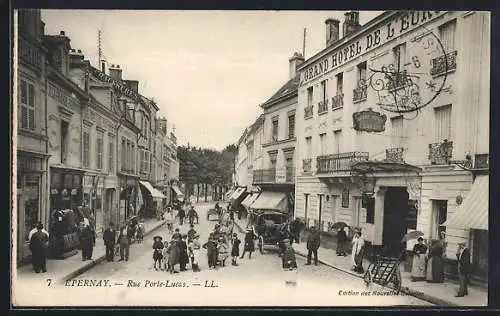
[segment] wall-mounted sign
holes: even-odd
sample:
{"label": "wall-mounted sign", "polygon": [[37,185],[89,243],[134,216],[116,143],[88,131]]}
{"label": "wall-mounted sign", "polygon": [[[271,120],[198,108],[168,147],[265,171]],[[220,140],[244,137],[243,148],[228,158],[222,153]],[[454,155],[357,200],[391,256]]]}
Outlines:
{"label": "wall-mounted sign", "polygon": [[387,118],[385,115],[379,113],[374,111],[370,108],[367,110],[353,113],[353,126],[356,131],[377,132],[383,132],[385,129],[385,125]]}

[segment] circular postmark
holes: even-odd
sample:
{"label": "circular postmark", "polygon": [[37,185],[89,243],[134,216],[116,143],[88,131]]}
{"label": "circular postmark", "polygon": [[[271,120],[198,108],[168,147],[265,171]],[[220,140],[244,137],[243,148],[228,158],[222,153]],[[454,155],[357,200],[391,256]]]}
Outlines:
{"label": "circular postmark", "polygon": [[442,42],[432,31],[422,26],[406,43],[396,46],[392,51],[392,63],[382,63],[370,68],[371,73],[367,79],[366,85],[375,91],[377,96],[377,104],[380,108],[389,112],[404,114],[405,119],[414,119],[420,110],[435,100],[445,88],[448,72],[456,67],[456,51],[446,52]]}

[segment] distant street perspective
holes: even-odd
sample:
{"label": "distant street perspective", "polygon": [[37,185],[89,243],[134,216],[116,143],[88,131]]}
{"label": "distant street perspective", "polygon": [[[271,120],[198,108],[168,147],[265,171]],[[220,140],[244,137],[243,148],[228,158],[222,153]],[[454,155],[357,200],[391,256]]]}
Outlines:
{"label": "distant street perspective", "polygon": [[16,45],[14,116],[17,120],[14,183],[12,278],[13,305],[19,306],[146,306],[169,307],[214,306],[240,307],[245,306],[404,306],[488,306],[489,199],[490,13],[485,11],[240,11],[165,11],[58,10],[16,9]]}

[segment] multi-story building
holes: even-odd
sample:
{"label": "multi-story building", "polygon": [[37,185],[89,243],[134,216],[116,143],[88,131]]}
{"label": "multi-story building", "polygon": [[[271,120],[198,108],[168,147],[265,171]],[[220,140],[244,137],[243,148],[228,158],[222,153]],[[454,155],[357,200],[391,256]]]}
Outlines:
{"label": "multi-story building", "polygon": [[375,252],[383,248],[389,254],[396,254],[402,247],[401,239],[409,230],[421,230],[428,240],[437,238],[440,231],[446,230],[447,258],[455,258],[457,242],[468,241],[471,248],[475,273],[484,276],[487,270],[488,178],[477,170],[487,168],[489,148],[489,128],[490,16],[485,12],[423,11],[389,11],[360,26],[358,12],[347,12],[343,27],[343,38],[339,36],[339,20],[327,19],[327,47],[300,65],[300,84],[298,93],[297,140],[296,216],[326,231],[334,222],[343,221],[353,227],[361,227],[366,240]]}
{"label": "multi-story building", "polygon": [[17,61],[14,65],[14,89],[18,92],[14,96],[14,101],[13,113],[18,115],[13,122],[13,131],[16,135],[16,150],[15,163],[17,190],[17,259],[22,260],[30,254],[28,244],[29,232],[35,227],[37,222],[41,221],[46,227],[50,215],[47,211],[49,207],[47,198],[48,194],[47,182],[48,142],[49,137],[46,118],[47,106],[45,98],[46,89],[45,60],[45,51],[42,45],[42,38],[44,31],[44,24],[41,20],[40,10],[18,10],[16,16],[18,24],[14,31],[17,39],[14,45],[17,52]]}
{"label": "multi-story building", "polygon": [[[261,188],[264,192],[255,202],[255,207],[259,207],[259,200],[266,200],[268,205],[271,198],[277,205],[282,205],[291,215],[293,212],[293,205],[295,189],[295,170],[294,155],[296,142],[295,127],[295,121],[297,102],[297,92],[300,76],[297,72],[297,67],[305,60],[302,55],[295,53],[289,60],[289,80],[272,96],[264,103],[259,106],[264,110],[263,135],[263,143],[261,144],[262,158],[262,168],[253,168],[252,184]],[[265,192],[274,192],[281,192],[272,194]]]}

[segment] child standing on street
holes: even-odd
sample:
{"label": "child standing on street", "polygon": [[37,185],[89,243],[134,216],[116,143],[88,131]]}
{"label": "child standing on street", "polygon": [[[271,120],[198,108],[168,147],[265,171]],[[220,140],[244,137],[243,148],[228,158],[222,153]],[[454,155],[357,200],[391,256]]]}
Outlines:
{"label": "child standing on street", "polygon": [[214,241],[214,236],[212,232],[209,237],[208,241],[203,246],[204,249],[208,249],[207,250],[208,263],[209,269],[215,269],[216,267],[217,253],[217,244],[215,240]]}
{"label": "child standing on street", "polygon": [[[163,258],[162,250],[164,246],[162,242],[162,237],[158,236],[156,236],[152,239],[154,240],[153,245],[153,251],[154,269],[156,270],[161,269],[161,262]],[[158,264],[158,269],[157,266],[157,262]]]}
{"label": "child standing on street", "polygon": [[225,241],[223,237],[219,237],[217,248],[218,256],[217,258],[223,267],[225,267],[225,262],[228,256],[228,246]]}
{"label": "child standing on street", "polygon": [[239,255],[239,249],[241,242],[242,241],[238,238],[237,233],[233,233],[232,244],[231,257],[232,255],[232,265],[234,266],[238,266],[237,262],[236,261]]}
{"label": "child standing on street", "polygon": [[199,239],[199,235],[195,235],[189,243],[188,247],[189,255],[191,263],[192,271],[195,272],[200,272],[199,263],[198,264],[199,256],[199,252],[200,246]]}

